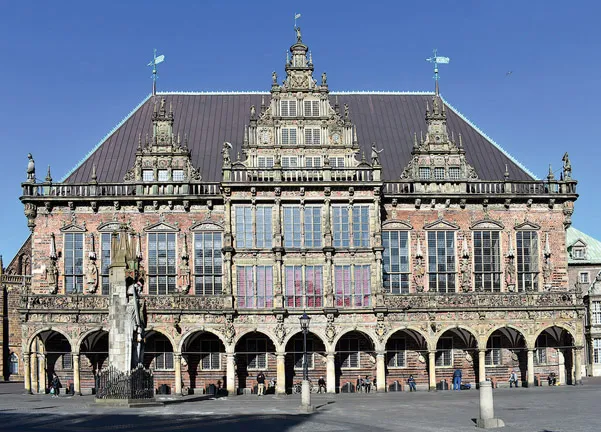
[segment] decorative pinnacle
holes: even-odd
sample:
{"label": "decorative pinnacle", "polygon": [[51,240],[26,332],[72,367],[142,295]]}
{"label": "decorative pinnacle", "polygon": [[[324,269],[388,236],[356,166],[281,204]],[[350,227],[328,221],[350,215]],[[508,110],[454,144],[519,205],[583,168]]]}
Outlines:
{"label": "decorative pinnacle", "polygon": [[414,148],[418,148],[418,145],[417,136],[416,132],[414,132]]}
{"label": "decorative pinnacle", "polygon": [[92,167],[91,178],[91,182],[93,183],[97,183],[96,165],[94,163]]}
{"label": "decorative pinnacle", "polygon": [[547,177],[548,181],[551,181],[555,179],[552,168],[552,166],[553,165],[549,164],[549,168]]}
{"label": "decorative pinnacle", "polygon": [[505,168],[504,179],[507,180],[509,179],[509,177],[508,164],[505,164]]}
{"label": "decorative pinnacle", "polygon": [[50,165],[48,165],[47,175],[46,176],[45,181],[48,182],[52,182],[52,179],[51,174]]}

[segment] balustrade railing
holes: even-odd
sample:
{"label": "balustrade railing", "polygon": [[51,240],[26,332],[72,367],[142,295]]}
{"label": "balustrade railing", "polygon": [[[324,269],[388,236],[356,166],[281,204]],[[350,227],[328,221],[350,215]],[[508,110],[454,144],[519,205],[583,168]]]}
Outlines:
{"label": "balustrade railing", "polygon": [[15,275],[3,274],[0,278],[0,283],[14,285],[30,285],[31,283],[31,276],[19,275]]}
{"label": "balustrade railing", "polygon": [[368,168],[330,168],[326,169],[322,168],[318,169],[274,168],[264,168],[255,170],[233,168],[231,171],[229,182],[237,183],[258,182],[272,182],[276,181],[289,182],[321,182],[325,181],[344,182],[368,182],[375,181],[373,170]]}
{"label": "balustrade railing", "polygon": [[576,194],[576,184],[573,182],[541,181],[537,180],[533,181],[487,181],[473,180],[465,182],[444,182],[438,183],[434,181],[430,182],[409,181],[389,182],[384,183],[384,193],[390,195],[405,194],[442,193],[449,192],[462,193],[470,195],[478,194],[485,195],[535,195],[558,194]]}

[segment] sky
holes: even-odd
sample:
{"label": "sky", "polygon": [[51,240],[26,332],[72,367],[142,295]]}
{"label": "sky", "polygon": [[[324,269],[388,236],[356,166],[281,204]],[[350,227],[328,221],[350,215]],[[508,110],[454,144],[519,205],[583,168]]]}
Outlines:
{"label": "sky", "polygon": [[1,161],[0,170],[0,250],[6,266],[29,234],[20,200],[20,183],[26,179],[27,152],[34,154],[38,179],[43,179],[50,164],[53,179],[58,182],[151,91],[151,70],[147,66],[155,47],[167,60],[159,68],[158,91],[269,91],[273,69],[282,77],[286,52],[294,40],[294,13],[301,13],[302,40],[312,49],[316,77],[327,71],[330,91],[433,91],[432,66],[425,61],[436,47],[439,55],[451,57],[450,64],[440,66],[440,88],[444,98],[538,177],[546,177],[550,163],[558,177],[563,153],[569,151],[574,177],[579,181],[573,226],[601,240],[601,203],[598,184],[601,157],[599,124],[601,111],[598,18],[601,14],[601,2],[593,1],[377,1],[212,1],[58,1],[0,0],[0,88],[0,116],[5,124],[0,130]]}

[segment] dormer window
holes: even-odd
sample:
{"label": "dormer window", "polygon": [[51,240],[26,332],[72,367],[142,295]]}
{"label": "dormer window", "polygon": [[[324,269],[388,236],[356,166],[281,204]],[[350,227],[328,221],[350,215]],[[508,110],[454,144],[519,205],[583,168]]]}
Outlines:
{"label": "dormer window", "polygon": [[319,156],[313,156],[315,157],[307,156],[309,157],[305,157],[305,166],[308,168],[317,168],[321,167],[321,157]]}
{"label": "dormer window", "polygon": [[320,129],[318,128],[305,128],[304,133],[305,131],[305,145],[319,145],[320,143]]}
{"label": "dormer window", "polygon": [[158,170],[158,181],[163,182],[169,181],[169,175],[168,170]]}
{"label": "dormer window", "polygon": [[445,169],[442,167],[438,167],[434,168],[434,176],[435,180],[444,180],[445,176]]}
{"label": "dormer window", "polygon": [[430,168],[428,167],[420,167],[419,170],[419,176],[420,180],[429,180],[430,178]]}
{"label": "dormer window", "polygon": [[575,259],[585,259],[586,251],[584,247],[574,247],[572,250],[572,258]]}
{"label": "dormer window", "polygon": [[147,182],[151,182],[154,181],[154,174],[153,170],[143,170],[142,175],[143,177],[143,181]]}
{"label": "dormer window", "polygon": [[452,180],[458,180],[460,176],[460,168],[458,167],[450,167],[448,170],[449,179]]}
{"label": "dormer window", "polygon": [[282,131],[282,144],[285,145],[296,145],[297,143],[297,132],[296,128],[283,128]]}
{"label": "dormer window", "polygon": [[297,168],[298,166],[298,158],[295,156],[283,156],[281,160],[282,164],[282,168]]}
{"label": "dormer window", "polygon": [[297,115],[297,109],[296,100],[281,100],[280,102],[281,114],[282,117],[296,117]]}
{"label": "dormer window", "polygon": [[258,159],[258,168],[272,168],[274,164],[274,159],[273,157],[269,157],[259,156]]}
{"label": "dormer window", "polygon": [[342,157],[330,157],[329,159],[329,163],[332,168],[344,168],[344,158]]}
{"label": "dormer window", "polygon": [[305,117],[319,117],[320,113],[319,112],[319,101],[317,100],[305,100],[304,103],[304,113]]}
{"label": "dormer window", "polygon": [[173,170],[172,173],[173,177],[173,181],[184,181],[184,172],[185,171],[177,169],[179,170]]}

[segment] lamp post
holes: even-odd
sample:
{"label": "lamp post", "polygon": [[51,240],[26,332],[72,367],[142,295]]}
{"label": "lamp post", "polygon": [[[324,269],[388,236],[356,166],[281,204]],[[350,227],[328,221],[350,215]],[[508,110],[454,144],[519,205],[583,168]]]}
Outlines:
{"label": "lamp post", "polygon": [[311,318],[304,312],[302,316],[299,319],[301,328],[303,335],[303,377],[301,391],[301,410],[305,412],[309,412],[313,411],[313,407],[311,405],[310,386],[308,376],[308,369],[307,346],[307,336],[309,328],[309,325]]}

